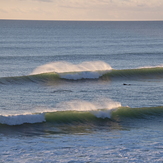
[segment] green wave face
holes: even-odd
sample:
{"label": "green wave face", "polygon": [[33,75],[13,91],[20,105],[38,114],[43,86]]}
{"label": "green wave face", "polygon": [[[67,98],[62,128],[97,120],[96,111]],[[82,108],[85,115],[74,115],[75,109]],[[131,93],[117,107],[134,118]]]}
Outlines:
{"label": "green wave face", "polygon": [[76,123],[74,122],[81,123],[86,123],[96,121],[98,120],[98,118],[94,116],[94,115],[89,112],[71,111],[59,111],[57,112],[47,113],[45,114],[45,118],[47,122],[60,123]]}
{"label": "green wave face", "polygon": [[160,106],[156,107],[151,107],[135,108],[125,107],[121,107],[113,111],[112,114],[111,118],[115,119],[119,118],[117,119],[122,118],[129,118],[133,119],[131,118],[145,119],[143,118],[147,119],[152,117],[153,116],[163,116],[163,106]]}
{"label": "green wave face", "polygon": [[101,76],[103,77],[100,78],[104,79],[108,79],[121,78],[129,78],[127,79],[134,78],[155,78],[157,77],[162,78],[163,76],[163,67],[156,67],[152,68],[147,68],[131,69],[117,70],[113,70],[108,72]]}
{"label": "green wave face", "polygon": [[163,106],[159,106],[157,107],[150,107],[136,108],[124,107],[120,107],[115,109],[109,110],[105,109],[93,111],[86,111],[88,112],[82,111],[62,111],[54,112],[50,113],[50,112],[45,114],[45,116],[46,122],[61,123],[66,123],[64,124],[71,123],[96,123],[94,122],[100,123],[105,121],[109,122],[113,122],[118,121],[122,119],[125,120],[125,118],[129,118],[134,120],[135,119],[146,119],[150,118],[154,116],[156,117],[159,116],[163,116]]}
{"label": "green wave face", "polygon": [[43,74],[31,75],[23,76],[7,77],[0,78],[0,84],[17,84],[32,83],[48,83],[53,82],[59,80],[59,78],[60,78],[58,74],[54,73],[45,73]]}

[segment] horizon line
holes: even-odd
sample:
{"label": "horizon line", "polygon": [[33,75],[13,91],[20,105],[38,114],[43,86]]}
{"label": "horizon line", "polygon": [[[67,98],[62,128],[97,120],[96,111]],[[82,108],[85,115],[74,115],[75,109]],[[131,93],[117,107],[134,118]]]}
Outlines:
{"label": "horizon line", "polygon": [[158,20],[160,19],[156,20],[155,19],[153,20],[154,19],[148,20],[90,20],[92,19],[88,20],[75,20],[67,19],[69,20],[64,19],[66,20],[62,20],[56,19],[57,20],[51,19],[0,19],[1,20],[8,20],[23,21],[67,21],[71,22],[69,21],[84,22],[84,21],[91,22],[119,22],[117,21],[122,22],[139,22],[137,21],[141,22],[146,21],[146,22],[155,21],[163,21],[163,20]]}

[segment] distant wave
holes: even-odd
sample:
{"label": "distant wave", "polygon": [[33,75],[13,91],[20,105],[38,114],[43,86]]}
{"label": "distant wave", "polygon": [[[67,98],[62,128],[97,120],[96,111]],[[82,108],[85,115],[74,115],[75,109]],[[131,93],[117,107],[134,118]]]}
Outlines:
{"label": "distant wave", "polygon": [[83,62],[79,64],[74,64],[64,61],[60,62],[52,62],[38,67],[34,70],[33,71],[31,74],[31,75],[36,74],[47,73],[51,72],[56,73],[79,72],[90,72],[103,71],[107,71],[112,69],[110,65],[102,61],[93,61]]}
{"label": "distant wave", "polygon": [[[121,70],[112,69],[110,66],[103,62],[97,61],[99,62],[82,62],[84,63],[78,65],[74,65],[70,68],[66,68],[66,67],[57,72],[56,73],[54,68],[57,64],[57,66],[60,64],[64,64],[64,62],[60,63],[52,63],[38,67],[30,75],[24,76],[5,77],[1,77],[0,80],[0,84],[21,84],[30,82],[37,83],[43,82],[44,83],[51,83],[55,84],[58,80],[67,80],[71,81],[80,80],[98,80],[96,79],[105,80],[115,80],[120,78],[123,79],[134,79],[155,78],[163,78],[163,66],[150,67],[146,67],[131,69],[119,69]],[[69,67],[67,61],[65,64]],[[102,66],[98,66],[98,64],[100,65]],[[89,66],[90,63],[90,68]]]}

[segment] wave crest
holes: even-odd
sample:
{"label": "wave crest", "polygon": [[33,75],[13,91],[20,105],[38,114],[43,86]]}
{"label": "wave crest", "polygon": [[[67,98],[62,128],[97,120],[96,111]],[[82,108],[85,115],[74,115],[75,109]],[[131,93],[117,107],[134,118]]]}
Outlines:
{"label": "wave crest", "polygon": [[37,67],[31,74],[31,75],[45,73],[53,72],[57,73],[74,72],[93,71],[103,71],[110,70],[112,69],[110,65],[102,61],[97,61],[83,62],[79,64],[74,64],[67,62],[63,61],[65,62],[53,62]]}

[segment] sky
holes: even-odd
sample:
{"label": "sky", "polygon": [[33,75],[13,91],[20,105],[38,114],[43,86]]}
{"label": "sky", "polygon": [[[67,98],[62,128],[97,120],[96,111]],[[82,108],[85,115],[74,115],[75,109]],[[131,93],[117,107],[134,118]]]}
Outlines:
{"label": "sky", "polygon": [[0,19],[12,19],[35,20],[85,20],[90,21],[88,20],[97,21],[123,21],[127,20],[131,21],[138,20],[163,20],[163,0],[0,0]]}

